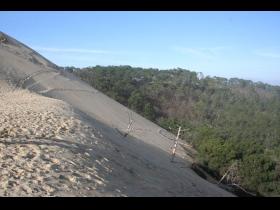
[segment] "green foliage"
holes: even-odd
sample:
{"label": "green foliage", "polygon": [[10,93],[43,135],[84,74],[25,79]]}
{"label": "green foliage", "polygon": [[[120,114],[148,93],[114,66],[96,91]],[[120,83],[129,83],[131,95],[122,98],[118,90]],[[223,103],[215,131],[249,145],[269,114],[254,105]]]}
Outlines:
{"label": "green foliage", "polygon": [[231,163],[237,159],[238,153],[232,142],[221,140],[223,139],[205,139],[199,144],[198,149],[199,155],[203,164],[209,167],[209,169],[213,170],[214,171],[220,172],[224,171],[224,167],[228,167]]}
{"label": "green foliage", "polygon": [[248,189],[264,195],[280,195],[279,187],[280,168],[279,164],[280,154],[280,87],[236,78],[228,79],[217,77],[198,78],[196,72],[180,69],[174,69],[161,71],[157,69],[151,69],[133,68],[129,66],[96,66],[83,69],[77,69],[72,66],[64,69],[72,72],[91,85],[123,104],[175,134],[179,126],[190,129],[182,134],[182,138],[193,144],[198,151],[198,157],[201,162],[218,177],[222,176],[225,171],[235,160],[241,162],[237,174],[242,178],[239,184]]}
{"label": "green foliage", "polygon": [[[242,182],[243,186],[249,188],[247,189],[253,190],[258,192],[266,190],[266,187],[262,186],[265,183],[270,183],[274,181],[276,177],[275,176],[275,167],[276,163],[266,156],[261,154],[255,154],[253,155],[245,156],[242,162],[240,173],[242,177]],[[267,190],[272,187],[270,186],[271,187],[267,187]],[[262,188],[261,190],[258,188]]]}
{"label": "green foliage", "polygon": [[154,119],[155,121],[156,116],[155,111],[153,107],[150,103],[146,103],[144,106],[144,110],[143,111],[144,117],[146,117],[148,119],[153,121]]}
{"label": "green foliage", "polygon": [[144,105],[143,98],[142,94],[138,91],[133,91],[128,100],[128,103],[129,107],[138,112],[140,112],[143,108]]}
{"label": "green foliage", "polygon": [[159,120],[159,125],[167,130],[172,131],[177,131],[178,127],[181,125],[179,120],[176,119],[162,118],[160,119]]}

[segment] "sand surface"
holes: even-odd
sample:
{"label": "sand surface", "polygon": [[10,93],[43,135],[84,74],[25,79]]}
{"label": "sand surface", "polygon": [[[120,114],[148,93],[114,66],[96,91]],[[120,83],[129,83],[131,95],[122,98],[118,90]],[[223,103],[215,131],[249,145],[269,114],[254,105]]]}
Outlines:
{"label": "sand surface", "polygon": [[94,145],[102,145],[100,134],[93,128],[84,123],[77,118],[70,106],[61,101],[37,95],[26,90],[18,90],[14,91],[1,81],[0,84],[0,179],[0,196],[51,196],[62,195],[69,196],[82,195],[81,191],[92,191],[105,184],[104,179],[98,175],[98,167],[104,170],[110,170],[106,166],[106,161],[100,157],[92,161],[93,151]]}
{"label": "sand surface", "polygon": [[[170,138],[171,134],[110,98],[81,81],[72,75],[61,71],[53,64],[21,43],[7,36],[9,42],[0,44],[0,178],[0,196],[232,196],[232,194],[203,179],[193,172],[190,166],[192,162],[191,156],[179,144],[174,163],[170,162],[170,153],[173,142]],[[134,130],[126,137],[120,134],[126,131],[129,120],[129,114],[132,118]]]}

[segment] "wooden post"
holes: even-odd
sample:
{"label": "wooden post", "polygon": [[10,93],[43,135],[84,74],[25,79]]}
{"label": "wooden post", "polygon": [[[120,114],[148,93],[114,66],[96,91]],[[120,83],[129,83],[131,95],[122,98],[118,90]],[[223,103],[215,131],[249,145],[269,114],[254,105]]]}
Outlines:
{"label": "wooden post", "polygon": [[126,131],[123,135],[124,137],[128,136],[129,133],[132,132],[133,128],[132,126],[133,124],[132,113],[130,113],[132,112],[128,113],[128,119],[129,117],[128,125]]}
{"label": "wooden post", "polygon": [[178,142],[178,140],[180,135],[181,129],[181,125],[178,130],[176,138],[174,144],[172,148],[172,157],[171,161],[173,162],[173,161],[175,157],[176,150]]}

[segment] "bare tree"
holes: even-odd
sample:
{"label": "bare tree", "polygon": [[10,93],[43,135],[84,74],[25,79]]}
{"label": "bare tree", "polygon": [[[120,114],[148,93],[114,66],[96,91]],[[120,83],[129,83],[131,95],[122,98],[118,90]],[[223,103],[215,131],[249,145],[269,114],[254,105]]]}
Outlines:
{"label": "bare tree", "polygon": [[224,180],[226,180],[226,184],[230,186],[233,186],[238,188],[244,192],[252,196],[256,196],[256,195],[252,193],[247,191],[242,187],[240,185],[241,177],[240,179],[239,172],[239,161],[236,161],[232,164],[231,164],[227,171],[225,173],[220,180],[219,179],[218,186]]}
{"label": "bare tree", "polygon": [[227,171],[226,171],[222,177],[219,181],[218,184],[220,184],[225,178],[227,182],[227,183],[231,183],[240,181],[239,180],[238,173],[238,161],[236,161],[232,164],[231,164]]}

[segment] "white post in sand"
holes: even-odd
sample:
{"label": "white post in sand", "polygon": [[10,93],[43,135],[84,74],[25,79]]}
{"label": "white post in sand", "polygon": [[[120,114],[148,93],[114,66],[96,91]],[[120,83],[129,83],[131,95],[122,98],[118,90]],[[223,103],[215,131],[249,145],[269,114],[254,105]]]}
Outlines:
{"label": "white post in sand", "polygon": [[181,129],[181,125],[178,130],[176,138],[174,144],[172,148],[172,157],[171,161],[173,162],[175,155],[178,142],[178,140],[180,135]]}
{"label": "white post in sand", "polygon": [[129,120],[127,128],[127,130],[123,136],[125,137],[131,132],[132,132],[133,129],[132,124],[133,124],[132,113],[130,113],[132,112],[128,113]]}
{"label": "white post in sand", "polygon": [[174,162],[175,155],[176,153],[176,149],[179,142],[179,139],[181,132],[187,131],[189,129],[183,129],[182,131],[181,126],[179,126],[176,138],[174,142],[174,144],[172,148],[171,146],[172,151],[171,156],[172,154],[171,162]]}

